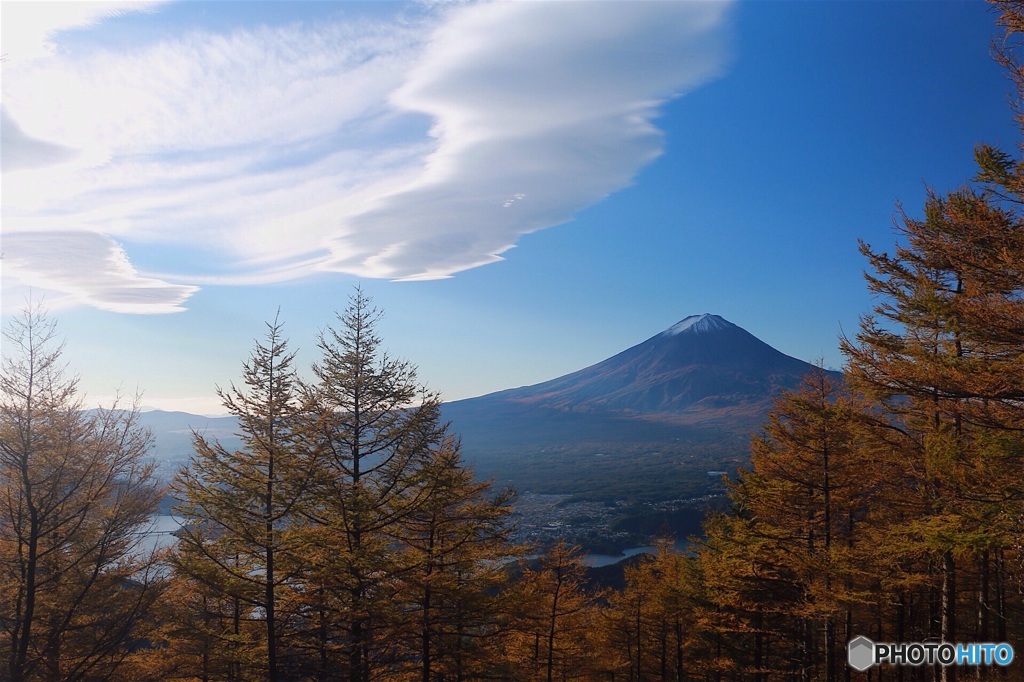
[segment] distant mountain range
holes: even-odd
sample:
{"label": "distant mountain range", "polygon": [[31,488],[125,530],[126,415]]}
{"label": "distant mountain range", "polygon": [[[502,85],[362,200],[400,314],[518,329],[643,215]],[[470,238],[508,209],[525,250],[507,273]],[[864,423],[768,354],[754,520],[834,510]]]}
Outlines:
{"label": "distant mountain range", "polygon": [[216,417],[209,417],[176,411],[148,410],[140,413],[140,424],[149,429],[153,435],[153,446],[152,453],[159,463],[161,475],[168,478],[172,476],[180,466],[186,464],[193,449],[192,444],[193,430],[209,438],[219,440],[226,448],[233,449],[241,447],[241,440],[237,434],[237,420],[232,416]]}
{"label": "distant mountain range", "polygon": [[[541,383],[443,404],[443,415],[462,438],[464,456],[475,466],[477,474],[538,492],[561,492],[593,497],[669,498],[699,495],[721,489],[717,476],[708,477],[708,471],[731,470],[746,460],[750,434],[758,429],[777,394],[795,387],[814,366],[777,351],[738,326],[715,314],[691,315],[653,337],[593,366]],[[220,440],[229,449],[241,446],[233,417],[208,417],[155,410],[140,415],[155,437],[154,453],[168,475],[189,459],[193,429]]]}

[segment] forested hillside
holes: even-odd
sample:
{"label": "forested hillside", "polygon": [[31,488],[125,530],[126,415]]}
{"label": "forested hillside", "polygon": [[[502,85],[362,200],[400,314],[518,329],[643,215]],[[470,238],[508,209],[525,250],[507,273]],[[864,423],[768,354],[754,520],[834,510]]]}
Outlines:
{"label": "forested hillside", "polygon": [[[888,251],[863,243],[867,285],[878,299],[856,333],[840,340],[846,363],[842,381],[820,370],[780,397],[750,448],[751,464],[729,486],[731,507],[707,519],[704,540],[686,556],[665,539],[656,552],[626,566],[623,589],[595,589],[574,547],[521,547],[509,541],[512,495],[477,480],[461,459],[459,439],[440,418],[440,397],[423,388],[411,363],[388,356],[378,332],[379,312],[360,289],[316,340],[318,359],[304,381],[279,320],[272,321],[242,366],[241,380],[219,390],[224,407],[239,421],[241,448],[196,433],[191,458],[170,486],[185,524],[174,548],[147,553],[140,546],[161,494],[135,410],[83,411],[53,323],[40,309],[28,309],[6,331],[0,393],[0,678],[10,680],[396,680],[633,680],[778,681],[1024,679],[1024,666],[880,666],[859,673],[847,665],[846,643],[862,634],[877,642],[1007,642],[1024,652],[1024,162],[1008,151],[979,144],[976,176],[951,193],[932,192],[923,208],[898,210],[896,246]],[[997,54],[1024,103],[1024,65],[1019,61],[1024,2],[996,2],[1006,34]]]}

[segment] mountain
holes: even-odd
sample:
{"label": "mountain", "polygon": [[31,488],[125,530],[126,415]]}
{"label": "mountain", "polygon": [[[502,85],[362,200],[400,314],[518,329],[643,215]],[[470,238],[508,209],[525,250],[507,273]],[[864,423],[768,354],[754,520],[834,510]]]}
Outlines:
{"label": "mountain", "polygon": [[241,446],[236,418],[232,417],[208,417],[175,411],[147,410],[139,414],[139,425],[149,429],[153,437],[153,445],[150,453],[159,464],[159,474],[166,479],[172,477],[179,467],[187,463],[193,449],[192,445],[193,431],[201,434],[210,439],[216,439],[228,449],[235,449]]}
{"label": "mountain", "polygon": [[792,387],[812,368],[809,364],[781,353],[734,324],[716,315],[692,315],[644,342],[585,369],[535,385],[498,392],[476,400],[508,402],[570,412],[598,412],[643,415],[657,415],[675,421],[682,415],[704,413],[716,409],[750,405],[759,411],[779,390]]}
{"label": "mountain", "polygon": [[[482,474],[493,474],[522,488],[524,480],[546,491],[580,492],[574,479],[598,480],[605,485],[609,476],[636,478],[638,469],[651,469],[642,479],[658,487],[659,477],[678,482],[678,468],[687,469],[689,491],[706,488],[708,470],[730,469],[745,461],[750,434],[758,429],[778,392],[796,387],[813,366],[776,350],[738,326],[715,314],[691,315],[653,337],[590,367],[541,383],[445,404],[442,408],[454,431],[462,435],[464,452]],[[534,476],[530,468],[544,473]]]}

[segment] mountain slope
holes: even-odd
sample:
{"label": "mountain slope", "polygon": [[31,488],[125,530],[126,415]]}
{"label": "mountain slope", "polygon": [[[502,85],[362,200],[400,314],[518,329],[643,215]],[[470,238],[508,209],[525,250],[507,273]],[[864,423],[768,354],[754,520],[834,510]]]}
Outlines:
{"label": "mountain slope", "polygon": [[716,315],[691,316],[646,341],[592,366],[540,384],[498,392],[482,398],[491,401],[502,401],[572,412],[616,412],[624,414],[659,414],[668,417],[688,410],[731,406],[751,403],[759,405],[782,389],[793,387],[812,366],[807,363],[783,354],[732,323]]}
{"label": "mountain slope", "polygon": [[736,325],[714,314],[690,316],[655,336],[595,365],[545,382],[445,404],[442,408],[454,431],[462,435],[464,451],[481,474],[552,492],[580,492],[582,480],[592,487],[620,488],[629,484],[678,486],[684,479],[690,492],[707,487],[707,470],[729,469],[746,460],[750,434],[758,429],[778,392],[796,387],[812,365],[779,352]]}
{"label": "mountain slope", "polygon": [[[795,387],[812,366],[778,351],[718,315],[690,316],[648,340],[589,367],[548,381],[442,405],[443,415],[462,438],[464,453],[481,477],[495,477],[502,483],[512,483],[521,491],[572,493],[593,498],[670,499],[699,496],[722,490],[718,470],[730,471],[746,461],[750,434],[757,430],[778,391]],[[155,436],[153,454],[167,477],[189,460],[193,429],[231,449],[240,447],[237,423],[232,417],[209,418],[181,413],[155,411],[143,413],[140,420]]]}

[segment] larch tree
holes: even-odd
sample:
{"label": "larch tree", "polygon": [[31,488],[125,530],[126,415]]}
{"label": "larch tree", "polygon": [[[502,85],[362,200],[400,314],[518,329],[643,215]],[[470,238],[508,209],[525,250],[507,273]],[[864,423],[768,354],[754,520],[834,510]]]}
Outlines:
{"label": "larch tree", "polygon": [[[908,579],[893,584],[887,599],[899,605],[897,623],[913,629],[909,638],[939,637],[949,642],[972,635],[982,642],[994,637],[1005,642],[1011,620],[1006,588],[1021,581],[1020,536],[1024,528],[1024,408],[1024,163],[989,144],[974,149],[979,170],[974,183],[945,193],[929,192],[920,219],[899,211],[897,229],[901,242],[890,255],[861,244],[869,263],[868,286],[880,298],[872,314],[864,317],[857,338],[842,340],[850,382],[877,400],[888,417],[875,425],[894,446],[877,452],[888,463],[902,495],[889,497],[898,513],[884,535],[891,543],[883,546]],[[1015,114],[1024,129],[1024,74],[1020,60],[1024,5],[1017,0],[996,0],[1005,36],[995,43],[995,55],[1016,87]],[[943,667],[940,678],[952,680],[957,670]],[[912,580],[915,570],[924,582]]]}
{"label": "larch tree", "polygon": [[[174,563],[179,574],[197,585],[208,607],[231,602],[233,615],[228,633],[223,633],[222,618],[207,617],[239,650],[237,665],[254,666],[268,681],[288,677],[287,643],[296,626],[294,586],[304,567],[297,545],[302,510],[311,476],[311,456],[304,433],[304,421],[298,381],[279,320],[268,324],[264,342],[258,342],[243,367],[244,388],[232,384],[228,390],[217,389],[225,408],[237,419],[244,448],[233,452],[199,432],[193,434],[194,453],[188,466],[180,472],[174,488],[180,501],[175,511],[184,519]],[[216,639],[218,633],[210,630],[204,636]]]}
{"label": "larch tree", "polygon": [[520,550],[509,542],[512,491],[506,489],[490,497],[490,483],[474,481],[472,471],[462,463],[457,438],[448,436],[419,471],[417,486],[423,489],[423,502],[401,521],[394,534],[402,547],[398,572],[401,589],[399,596],[407,622],[398,628],[409,658],[417,662],[421,681],[470,679],[483,674],[486,669],[487,644],[499,634],[503,626],[496,593],[507,580],[506,565]]}
{"label": "larch tree", "polygon": [[[961,563],[980,564],[984,574],[993,553],[1002,553],[1020,523],[1021,438],[1011,432],[1020,391],[1004,340],[997,343],[984,319],[1003,314],[1024,295],[1024,279],[1013,283],[998,263],[1016,248],[1018,258],[1024,255],[1019,234],[1024,227],[988,201],[985,194],[966,188],[941,196],[932,193],[927,201],[923,220],[901,215],[900,232],[905,241],[890,255],[861,246],[874,271],[867,276],[870,289],[881,297],[874,314],[864,318],[856,340],[842,340],[851,383],[883,404],[890,418],[879,427],[899,431],[901,446],[891,451],[905,498],[917,500],[917,511],[903,521],[904,548],[908,553],[923,552],[937,593],[939,616],[928,635],[955,642],[963,591],[974,591],[973,584],[957,582],[970,574]],[[1016,529],[992,521],[1017,517]],[[943,668],[943,680],[954,678],[955,669]],[[1012,352],[1019,357],[1023,345]]]}
{"label": "larch tree", "polygon": [[99,679],[113,675],[145,633],[146,616],[161,587],[156,554],[144,550],[143,539],[162,491],[148,456],[150,434],[139,426],[137,410],[106,409],[86,410],[77,395],[77,379],[67,374],[55,325],[39,308],[28,308],[5,331],[3,366],[0,372],[0,628],[4,678],[15,681]]}
{"label": "larch tree", "polygon": [[317,338],[322,359],[312,367],[316,381],[307,388],[309,402],[314,408],[314,435],[317,460],[316,499],[309,516],[313,528],[308,541],[315,554],[312,559],[317,568],[307,593],[321,619],[319,650],[322,672],[345,670],[351,682],[371,680],[375,670],[393,658],[394,638],[388,636],[391,625],[402,615],[396,612],[398,553],[392,549],[401,523],[423,503],[429,489],[419,485],[419,472],[445,440],[446,429],[440,418],[438,396],[424,392],[416,382],[416,369],[406,361],[393,359],[383,352],[376,328],[381,315],[364,292],[357,288],[338,320],[338,328],[329,327]]}
{"label": "larch tree", "polygon": [[740,488],[751,516],[757,519],[757,529],[778,551],[774,561],[800,585],[797,600],[789,605],[791,616],[801,621],[800,679],[819,677],[829,682],[837,681],[841,668],[840,645],[851,637],[840,638],[839,627],[848,630],[855,601],[853,556],[865,522],[879,498],[880,481],[886,478],[864,448],[863,421],[872,418],[866,401],[850,395],[840,381],[820,367],[811,371],[796,390],[781,394],[769,414],[762,434],[751,442],[751,471],[742,475]]}
{"label": "larch tree", "polygon": [[712,679],[750,679],[756,682],[764,682],[774,675],[793,676],[803,658],[803,620],[794,615],[794,605],[799,604],[804,593],[802,582],[780,558],[784,548],[774,539],[772,525],[762,523],[740,480],[732,489],[733,507],[728,513],[711,514],[705,522],[705,535],[698,549],[696,560],[703,601],[696,609],[696,619],[710,645],[707,673]]}
{"label": "larch tree", "polygon": [[879,481],[887,478],[867,450],[863,423],[874,418],[865,401],[850,394],[833,374],[818,368],[809,373],[798,388],[778,396],[761,432],[751,443],[751,469],[742,471],[730,485],[731,513],[710,516],[697,556],[699,599],[694,606],[712,661],[709,672],[718,675],[750,674],[758,680],[780,674],[807,681],[814,679],[836,682],[842,669],[841,642],[851,638],[855,611],[866,601],[862,573],[871,564],[862,545],[868,536],[867,524],[880,499]]}
{"label": "larch tree", "polygon": [[609,607],[605,610],[607,621],[605,647],[617,653],[621,664],[613,672],[618,680],[621,673],[627,680],[669,680],[678,681],[696,678],[703,672],[702,665],[710,654],[696,629],[696,609],[700,588],[693,559],[685,556],[674,547],[670,539],[662,538],[657,541],[655,556],[643,555],[637,564],[624,569],[625,589],[609,596]]}
{"label": "larch tree", "polygon": [[651,629],[665,623],[659,618],[656,592],[660,589],[654,572],[649,570],[647,556],[641,555],[640,564],[624,568],[625,586],[621,592],[613,592],[609,597],[608,608],[602,611],[604,618],[602,646],[610,653],[615,652],[611,673],[617,676],[621,675],[631,682],[647,678],[645,672],[651,652]]}
{"label": "larch tree", "polygon": [[[883,404],[890,419],[879,424],[901,442],[888,452],[903,489],[904,518],[889,536],[903,538],[904,563],[931,579],[929,588],[905,591],[898,603],[919,612],[918,634],[952,641],[966,632],[984,638],[1008,634],[1007,583],[1020,579],[1019,570],[1008,572],[1008,556],[1020,554],[1018,539],[1024,527],[1024,458],[1024,409],[1024,225],[1022,183],[1024,166],[993,146],[981,145],[974,151],[979,170],[975,183],[943,194],[930,192],[920,219],[900,211],[897,227],[901,242],[890,255],[861,245],[871,267],[867,284],[881,298],[872,315],[866,316],[855,339],[842,340],[851,382]],[[997,1],[1006,35],[995,51],[1017,87],[1018,100],[1024,90],[1019,61],[1022,3]],[[942,680],[953,679],[956,669],[942,668]]]}
{"label": "larch tree", "polygon": [[[823,382],[781,400],[752,449],[752,467],[732,486],[733,512],[710,517],[698,557],[701,601],[696,613],[713,651],[710,672],[717,679],[767,679],[779,674],[806,680],[838,680],[836,639],[864,633],[878,641],[1012,641],[1020,631],[1024,513],[1024,236],[1024,161],[983,144],[974,152],[980,170],[973,184],[945,193],[929,192],[920,219],[899,210],[896,224],[899,242],[891,254],[860,245],[869,263],[868,286],[879,300],[854,339],[842,338],[847,386],[865,399],[851,402]],[[1024,66],[1019,58],[1024,30],[1024,2],[997,0],[1007,37],[995,49],[1017,88],[1017,119],[1024,129]],[[953,681],[957,667],[873,669],[880,679]],[[969,673],[976,679],[1013,676],[1014,671],[979,668]]]}
{"label": "larch tree", "polygon": [[597,605],[603,595],[589,589],[585,581],[585,568],[578,548],[559,543],[544,552],[536,568],[527,568],[515,586],[514,611],[506,648],[513,679],[543,681],[591,679],[597,672],[600,651],[596,646],[600,629]]}

